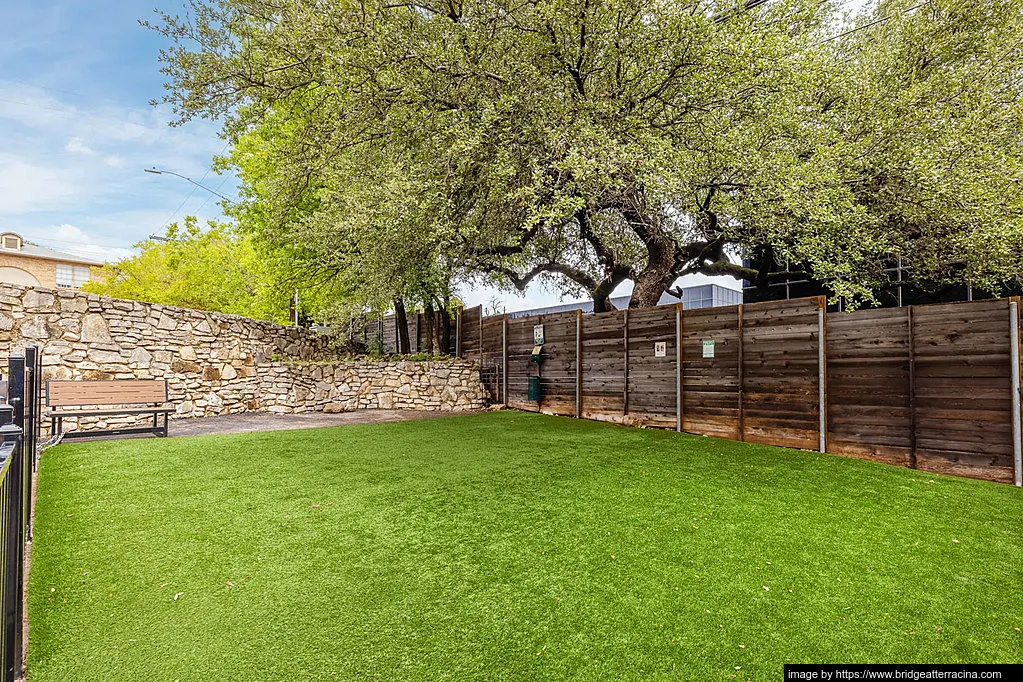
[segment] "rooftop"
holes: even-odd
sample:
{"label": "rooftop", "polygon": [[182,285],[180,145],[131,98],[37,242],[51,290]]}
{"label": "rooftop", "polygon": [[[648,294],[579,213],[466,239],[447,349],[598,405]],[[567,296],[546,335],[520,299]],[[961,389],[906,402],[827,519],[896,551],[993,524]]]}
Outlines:
{"label": "rooftop", "polygon": [[22,256],[94,266],[103,266],[104,262],[40,246],[24,239],[18,234],[11,232],[0,233],[0,253],[18,256]]}
{"label": "rooftop", "polygon": [[[659,300],[657,305],[669,305],[677,303],[681,300],[685,309],[693,309],[742,303],[742,291],[714,284],[704,284],[682,288],[682,300],[664,292]],[[512,312],[507,313],[509,318],[515,318],[580,310],[584,313],[593,313],[593,301],[582,301]],[[631,295],[612,297],[610,301],[614,309],[623,310],[629,307]]]}

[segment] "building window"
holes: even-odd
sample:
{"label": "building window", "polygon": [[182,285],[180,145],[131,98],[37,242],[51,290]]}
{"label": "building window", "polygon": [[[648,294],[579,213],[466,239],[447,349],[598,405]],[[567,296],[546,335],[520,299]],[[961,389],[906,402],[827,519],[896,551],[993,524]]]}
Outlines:
{"label": "building window", "polygon": [[56,284],[58,288],[73,288],[74,284],[74,269],[72,265],[58,264],[56,267]]}
{"label": "building window", "polygon": [[90,280],[91,271],[89,266],[73,266],[65,264],[58,264],[56,267],[56,284],[58,288],[77,288]]}
{"label": "building window", "polygon": [[20,250],[22,246],[22,241],[20,236],[12,233],[5,233],[0,236],[0,243],[2,243],[2,248],[10,250]]}

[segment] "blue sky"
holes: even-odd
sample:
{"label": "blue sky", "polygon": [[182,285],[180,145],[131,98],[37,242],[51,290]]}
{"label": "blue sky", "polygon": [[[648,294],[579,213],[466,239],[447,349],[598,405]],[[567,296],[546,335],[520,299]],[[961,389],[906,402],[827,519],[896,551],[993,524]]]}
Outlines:
{"label": "blue sky", "polygon": [[[138,18],[151,18],[155,0],[112,2],[5,2],[0,3],[0,206],[0,225],[44,246],[111,260],[129,253],[132,244],[152,233],[162,233],[169,221],[191,214],[212,218],[221,216],[215,197],[175,177],[144,174],[143,168],[157,166],[200,180],[207,173],[213,156],[225,148],[214,123],[198,122],[179,128],[169,128],[170,111],[147,103],[163,93],[157,56],[164,39],[138,25]],[[234,178],[208,174],[205,183],[229,195],[234,192]],[[176,10],[173,0],[164,6]]]}
{"label": "blue sky", "polygon": [[[222,217],[217,198],[177,177],[146,174],[142,169],[156,167],[185,175],[229,196],[236,192],[235,178],[210,172],[212,158],[226,149],[216,122],[194,121],[182,127],[170,128],[171,113],[166,107],[147,104],[164,93],[157,53],[165,44],[162,37],[137,25],[139,19],[152,18],[154,6],[177,14],[184,11],[180,0],[123,0],[112,2],[0,1],[0,231],[13,231],[43,246],[105,260],[115,260],[131,253],[132,245],[150,234],[161,234],[170,222],[191,214],[206,219]],[[525,297],[484,287],[460,292],[468,305],[500,298],[509,311],[561,302],[559,295],[532,286]],[[738,288],[736,280],[715,278],[721,285]],[[615,293],[628,293],[628,284]],[[708,279],[695,276],[694,284]]]}

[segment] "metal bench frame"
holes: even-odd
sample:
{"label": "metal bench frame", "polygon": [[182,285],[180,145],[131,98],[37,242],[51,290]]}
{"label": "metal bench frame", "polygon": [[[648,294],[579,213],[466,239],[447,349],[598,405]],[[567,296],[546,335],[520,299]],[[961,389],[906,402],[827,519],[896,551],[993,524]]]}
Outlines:
{"label": "metal bench frame", "polygon": [[[163,406],[169,399],[167,380],[163,380],[163,401],[143,402],[129,399],[117,400],[118,396],[114,393],[110,402],[105,404],[130,406],[135,404],[140,407],[89,409],[74,409],[88,407],[97,403],[69,403],[64,400],[57,406],[51,405],[51,384],[61,383],[68,384],[88,384],[94,382],[84,381],[52,380],[46,382],[46,416],[50,418],[52,435],[62,434],[64,440],[75,438],[137,434],[153,434],[160,437],[167,437],[169,416],[176,408]],[[152,426],[140,427],[135,426],[131,427],[91,430],[80,430],[63,433],[63,419],[70,417],[140,415],[151,414],[153,421]],[[117,381],[102,381],[107,386],[118,383]],[[160,380],[130,380],[133,381],[161,381]],[[162,425],[159,418],[163,414]]]}

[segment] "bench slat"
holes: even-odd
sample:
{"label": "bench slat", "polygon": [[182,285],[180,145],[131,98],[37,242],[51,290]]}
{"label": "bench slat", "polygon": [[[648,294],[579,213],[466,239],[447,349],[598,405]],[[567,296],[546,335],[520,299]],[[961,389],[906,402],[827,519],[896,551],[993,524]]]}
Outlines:
{"label": "bench slat", "polygon": [[54,407],[154,403],[161,403],[168,401],[167,380],[104,380],[82,381],[52,380],[47,382],[47,406]]}
{"label": "bench slat", "polygon": [[49,410],[46,413],[45,417],[61,417],[63,418],[85,416],[126,415],[149,414],[169,414],[175,412],[175,408],[171,407],[154,407],[150,408],[118,409],[86,410],[69,409]]}

